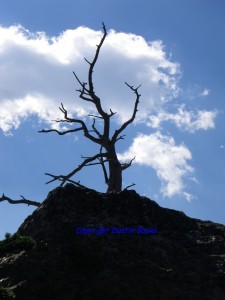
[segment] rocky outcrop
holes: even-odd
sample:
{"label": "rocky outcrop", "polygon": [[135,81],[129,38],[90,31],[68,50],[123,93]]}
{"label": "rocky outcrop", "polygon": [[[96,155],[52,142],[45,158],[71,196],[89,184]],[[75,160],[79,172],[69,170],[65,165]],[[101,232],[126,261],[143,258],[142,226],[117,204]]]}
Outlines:
{"label": "rocky outcrop", "polygon": [[36,247],[32,249],[8,253],[0,257],[0,279],[4,287],[11,288],[16,295],[16,300],[99,300],[103,299],[132,300],[188,299],[225,300],[225,226],[207,221],[189,218],[184,213],[173,210],[162,208],[152,200],[142,197],[132,190],[114,194],[106,194],[87,189],[78,188],[70,183],[64,187],[57,188],[51,192],[41,206],[30,216],[23,223],[18,230],[19,235],[32,237],[36,242]]}

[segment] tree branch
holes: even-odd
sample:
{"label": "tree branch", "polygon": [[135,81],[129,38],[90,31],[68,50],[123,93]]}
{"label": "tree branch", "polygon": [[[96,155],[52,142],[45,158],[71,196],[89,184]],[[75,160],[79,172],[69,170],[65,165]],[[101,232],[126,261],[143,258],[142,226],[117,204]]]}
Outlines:
{"label": "tree branch", "polygon": [[101,157],[106,157],[109,155],[106,153],[99,153],[91,157],[86,158],[83,162],[82,164],[81,164],[75,169],[70,173],[67,175],[53,175],[49,173],[45,173],[45,175],[47,175],[53,178],[53,179],[45,183],[47,184],[55,181],[58,180],[62,182],[60,186],[63,186],[65,182],[69,179],[79,171],[85,166],[92,161]]}
{"label": "tree branch", "polygon": [[124,187],[123,191],[128,190],[128,188],[129,188],[135,185],[134,183],[130,185],[128,185],[125,189]]}
{"label": "tree branch", "polygon": [[88,114],[89,117],[99,118],[100,119],[104,119],[100,116],[95,115],[91,114]]}
{"label": "tree branch", "polygon": [[65,135],[65,134],[78,131],[83,130],[83,129],[81,126],[80,128],[69,130],[61,132],[55,129],[45,130],[37,131],[41,133],[56,132],[60,135]]}
{"label": "tree branch", "polygon": [[83,130],[84,136],[94,142],[101,145],[102,141],[101,139],[95,137],[90,134],[88,129],[87,128],[86,124],[82,120],[71,118],[68,117],[68,113],[66,109],[64,107],[62,103],[61,102],[61,107],[59,107],[60,111],[64,114],[64,121],[71,123],[77,123],[81,124],[81,127],[63,132],[61,132],[55,129],[45,130],[37,131],[43,133],[52,132],[56,132],[60,135],[63,135],[67,133],[79,131]]}
{"label": "tree branch", "polygon": [[133,91],[134,91],[135,95],[136,95],[136,99],[133,112],[132,117],[127,121],[117,130],[115,130],[115,132],[111,140],[112,140],[112,143],[115,143],[117,140],[118,136],[128,125],[134,121],[136,114],[138,110],[137,109],[139,101],[139,99],[141,95],[141,94],[138,93],[138,90],[141,85],[136,88],[133,88],[133,86],[131,86],[127,83],[125,82],[126,85]]}
{"label": "tree branch", "polygon": [[130,167],[133,161],[134,159],[135,161],[135,157],[132,159],[131,159],[129,163],[127,163],[121,164],[122,171],[123,170],[124,170]]}
{"label": "tree branch", "polygon": [[[103,27],[103,30],[104,34],[98,46],[97,44],[97,49],[93,60],[94,61],[90,62],[85,58],[85,61],[90,65],[88,75],[88,83],[89,87],[88,88],[86,87],[87,83],[82,83],[78,76],[77,76],[75,72],[73,72],[74,75],[76,79],[82,88],[83,89],[78,90],[80,93],[79,97],[84,100],[92,102],[95,104],[98,111],[100,115],[104,118],[104,116],[107,116],[107,113],[104,112],[101,106],[100,98],[95,95],[93,81],[92,77],[94,68],[98,58],[100,50],[103,44],[106,37],[107,33],[104,23],[102,23]],[[89,96],[91,97],[89,98],[85,97],[84,95]]]}
{"label": "tree branch", "polygon": [[113,112],[110,108],[110,113],[109,117],[111,117],[117,113],[118,112]]}
{"label": "tree branch", "polygon": [[67,181],[76,185],[81,188],[85,188],[86,190],[87,187],[81,184],[80,185],[80,181],[76,182],[72,180],[68,179]]}
{"label": "tree branch", "polygon": [[68,113],[66,109],[64,108],[63,103],[61,103],[61,107],[59,107],[59,110],[63,113],[64,117],[65,120],[72,123],[75,122],[81,123],[81,125],[83,121],[78,120],[73,118],[69,118],[68,115]]}
{"label": "tree branch", "polygon": [[79,97],[84,100],[86,101],[93,102],[93,99],[91,98],[86,97],[86,96],[90,96],[89,90],[86,87],[87,83],[84,82],[82,83],[79,78],[76,74],[77,73],[73,72],[74,75],[79,84],[81,85],[82,89],[75,90],[81,93],[80,94]]}
{"label": "tree branch", "polygon": [[93,122],[92,127],[94,131],[98,136],[101,140],[103,137],[101,133],[100,135],[100,133],[95,126],[95,120],[93,117]]}
{"label": "tree branch", "polygon": [[127,135],[125,134],[123,135],[122,135],[116,139],[116,142],[121,139],[125,139],[123,138]]}
{"label": "tree branch", "polygon": [[97,46],[96,52],[94,58],[92,62],[88,61],[85,57],[85,61],[89,64],[88,79],[88,89],[87,87],[87,83],[82,83],[80,79],[78,77],[75,72],[73,72],[74,76],[82,88],[78,90],[80,93],[79,97],[84,100],[87,101],[94,103],[98,112],[101,117],[100,118],[104,119],[104,136],[105,138],[109,138],[109,119],[114,113],[113,114],[112,110],[110,115],[105,112],[102,108],[100,98],[95,94],[94,89],[93,81],[92,77],[95,65],[99,56],[100,50],[102,46],[107,35],[107,32],[104,23],[102,23],[104,33],[102,38],[100,42]]}
{"label": "tree branch", "polygon": [[[89,166],[98,165],[102,163],[99,161],[100,162],[86,164],[84,167]],[[110,161],[108,160],[104,160],[103,163]],[[98,159],[100,160],[100,158]]]}
{"label": "tree branch", "polygon": [[31,205],[39,207],[41,204],[40,202],[32,201],[24,198],[22,195],[19,197],[23,198],[19,200],[12,200],[12,199],[8,197],[3,194],[1,198],[0,197],[0,202],[7,201],[11,204],[27,204],[28,206]]}
{"label": "tree branch", "polygon": [[91,64],[85,57],[84,59],[90,66]]}
{"label": "tree branch", "polygon": [[[104,163],[105,161],[102,160],[104,159],[100,157],[99,159],[99,163],[100,162],[102,167],[105,180],[105,183],[108,184],[109,183],[109,179]],[[103,148],[101,145],[100,149],[100,153],[102,153],[102,148]]]}
{"label": "tree branch", "polygon": [[100,50],[102,46],[107,35],[107,32],[104,24],[102,21],[102,23],[104,34],[101,40],[99,45],[97,45],[97,48],[95,56],[91,64],[90,65],[88,77],[89,86],[89,90],[91,97],[92,95],[94,99],[93,100],[95,99],[95,95],[94,90],[92,78],[93,70],[98,58]]}

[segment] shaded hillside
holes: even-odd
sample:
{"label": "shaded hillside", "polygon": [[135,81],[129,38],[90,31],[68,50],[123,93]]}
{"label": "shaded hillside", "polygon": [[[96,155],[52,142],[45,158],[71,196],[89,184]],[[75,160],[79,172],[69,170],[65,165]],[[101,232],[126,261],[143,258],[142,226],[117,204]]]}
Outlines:
{"label": "shaded hillside", "polygon": [[[33,249],[15,250],[0,254],[0,279],[3,286],[12,289],[16,295],[16,300],[114,300],[129,300],[200,299],[225,300],[225,226],[190,218],[178,211],[162,208],[153,201],[139,195],[134,191],[124,191],[118,194],[106,194],[87,189],[78,188],[70,183],[64,187],[57,188],[51,192],[41,206],[23,222],[18,231],[19,235],[32,237],[37,244]],[[87,234],[81,234],[81,228],[93,230]],[[148,233],[138,232],[139,228],[148,229]],[[96,231],[101,228],[105,228],[105,232]],[[123,228],[123,232],[118,232]]]}

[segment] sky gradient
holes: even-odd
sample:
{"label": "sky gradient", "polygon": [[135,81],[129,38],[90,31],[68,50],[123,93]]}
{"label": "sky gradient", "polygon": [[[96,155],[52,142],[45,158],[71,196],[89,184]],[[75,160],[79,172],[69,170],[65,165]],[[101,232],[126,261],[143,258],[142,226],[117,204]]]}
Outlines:
{"label": "sky gradient", "polygon": [[[70,114],[85,120],[90,127],[93,121],[87,115],[95,112],[94,107],[82,101],[76,91],[79,87],[72,73],[74,70],[82,81],[86,81],[88,65],[83,58],[92,59],[102,35],[102,20],[105,23],[108,33],[94,71],[94,84],[96,93],[101,99],[103,107],[108,113],[110,109],[117,112],[112,121],[111,133],[132,115],[135,96],[124,83],[125,81],[136,87],[141,84],[139,91],[141,95],[138,113],[135,122],[125,130],[126,138],[117,142],[117,151],[121,162],[136,157],[132,167],[123,172],[123,187],[135,183],[134,189],[140,194],[154,200],[161,206],[182,211],[191,217],[225,224],[225,124],[224,120],[225,100],[225,59],[225,3],[221,0],[214,1],[206,0],[110,1],[78,1],[17,1],[2,0],[0,4],[0,100],[1,108],[0,131],[0,192],[14,199],[19,199],[21,195],[29,199],[42,202],[57,183],[45,185],[49,178],[43,174],[47,172],[57,175],[70,173],[82,160],[81,156],[91,156],[99,152],[98,147],[83,137],[82,133],[60,136],[55,133],[44,134],[37,131],[42,129],[55,128],[60,125],[50,121],[63,118],[58,108],[62,102]],[[24,205],[11,205],[3,201],[0,205],[0,240],[6,232],[14,233],[23,221],[35,208]],[[104,192],[106,187],[101,169],[96,166],[86,168],[76,175],[74,179],[91,188]],[[103,125],[98,121],[97,125],[100,131]]]}

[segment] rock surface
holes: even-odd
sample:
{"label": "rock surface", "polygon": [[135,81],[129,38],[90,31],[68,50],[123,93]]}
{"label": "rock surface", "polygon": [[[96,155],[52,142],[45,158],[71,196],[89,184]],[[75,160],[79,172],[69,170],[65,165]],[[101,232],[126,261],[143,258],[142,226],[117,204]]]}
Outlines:
{"label": "rock surface", "polygon": [[[225,226],[211,222],[189,218],[184,213],[173,210],[162,208],[152,200],[140,196],[133,190],[109,195],[91,190],[78,188],[70,183],[64,187],[57,188],[51,192],[41,206],[27,218],[18,230],[18,234],[32,237],[37,243],[36,248],[28,251],[21,251],[17,253],[9,253],[0,259],[0,282],[6,287],[12,288],[16,295],[16,300],[123,300],[162,300],[166,299],[181,300],[225,300]],[[93,229],[91,234],[79,234],[78,227]],[[112,234],[112,227],[125,228],[123,233]],[[145,234],[136,231],[140,227],[154,231]],[[104,232],[93,230],[105,227]],[[156,228],[158,233],[153,233]]]}

